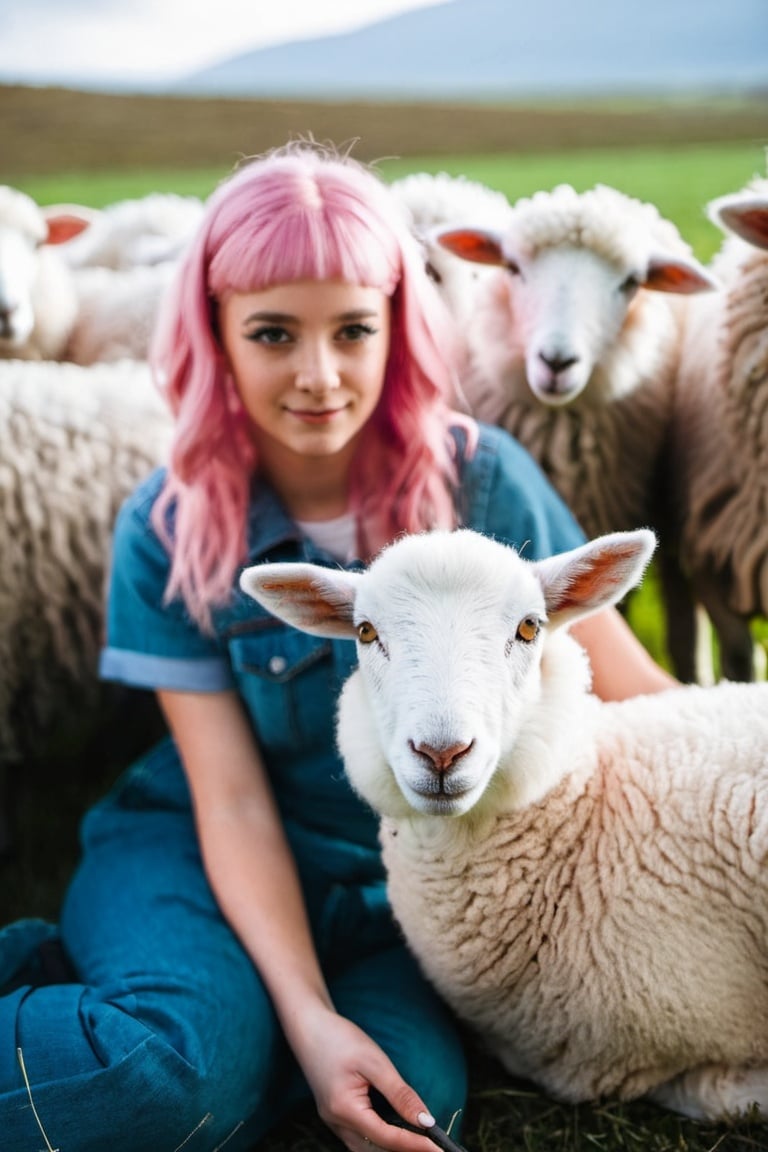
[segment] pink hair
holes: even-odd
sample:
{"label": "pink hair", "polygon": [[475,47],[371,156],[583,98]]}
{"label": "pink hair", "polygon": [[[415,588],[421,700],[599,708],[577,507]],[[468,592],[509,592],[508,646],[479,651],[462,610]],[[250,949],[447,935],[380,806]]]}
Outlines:
{"label": "pink hair", "polygon": [[422,256],[387,188],[372,172],[350,158],[312,144],[294,143],[241,166],[210,198],[203,221],[165,301],[152,350],[152,364],[176,420],[167,481],[153,511],[153,524],[173,555],[166,600],[180,594],[193,618],[204,628],[210,627],[210,609],[228,600],[237,568],[247,557],[246,531],[250,484],[258,464],[247,421],[216,333],[216,302],[226,291],[247,292],[304,279],[336,279],[384,291],[392,300],[392,336],[382,397],[365,433],[351,480],[350,504],[357,511],[361,540],[369,556],[400,533],[456,525],[452,488],[457,480],[450,424],[464,424],[472,447],[476,433],[472,422],[450,411],[449,398],[453,381],[452,336],[444,308],[424,270]]}

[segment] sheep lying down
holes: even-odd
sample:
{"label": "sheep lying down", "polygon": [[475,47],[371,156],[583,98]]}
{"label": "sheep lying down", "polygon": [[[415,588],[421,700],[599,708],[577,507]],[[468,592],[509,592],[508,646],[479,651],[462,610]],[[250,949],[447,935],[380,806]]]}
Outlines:
{"label": "sheep lying down", "polygon": [[480,1034],[508,1069],[567,1101],[644,1096],[696,1118],[728,1119],[756,1107],[768,1116],[768,685],[723,683],[709,688],[690,686],[607,705],[589,693],[589,664],[566,625],[619,600],[640,578],[655,546],[652,532],[642,531],[606,535],[570,552],[537,563],[524,560],[512,549],[468,531],[407,536],[385,550],[363,574],[306,565],[265,564],[244,570],[241,587],[275,615],[312,634],[356,639],[360,663],[342,691],[338,741],[352,784],[381,817],[381,837],[392,906],[418,962],[457,1014]]}

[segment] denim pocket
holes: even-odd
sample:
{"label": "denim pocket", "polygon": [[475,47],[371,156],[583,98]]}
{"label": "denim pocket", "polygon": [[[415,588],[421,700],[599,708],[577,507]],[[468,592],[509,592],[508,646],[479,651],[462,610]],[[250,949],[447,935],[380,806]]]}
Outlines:
{"label": "denim pocket", "polygon": [[308,741],[334,740],[333,729],[339,686],[334,667],[332,643],[270,622],[256,621],[247,629],[229,637],[229,648],[233,672],[250,712],[262,748],[272,753],[294,753],[304,750]]}

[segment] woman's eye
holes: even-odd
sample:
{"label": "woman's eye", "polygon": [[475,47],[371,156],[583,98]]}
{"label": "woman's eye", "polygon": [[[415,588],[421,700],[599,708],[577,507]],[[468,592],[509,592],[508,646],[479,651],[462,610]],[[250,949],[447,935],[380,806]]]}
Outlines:
{"label": "woman's eye", "polygon": [[535,616],[529,616],[520,621],[517,628],[516,638],[526,643],[530,643],[534,641],[538,635],[540,627],[539,619]]}
{"label": "woman's eye", "polygon": [[339,335],[342,340],[354,342],[363,340],[367,337],[375,335],[378,330],[370,325],[362,323],[353,323],[344,326],[341,330]]}
{"label": "woman's eye", "polygon": [[378,634],[374,626],[369,621],[364,621],[358,625],[357,632],[359,641],[363,644],[371,644],[377,639]]}
{"label": "woman's eye", "polygon": [[275,325],[270,325],[258,328],[248,333],[246,338],[250,341],[262,344],[269,345],[283,344],[290,341],[290,335],[285,328]]}

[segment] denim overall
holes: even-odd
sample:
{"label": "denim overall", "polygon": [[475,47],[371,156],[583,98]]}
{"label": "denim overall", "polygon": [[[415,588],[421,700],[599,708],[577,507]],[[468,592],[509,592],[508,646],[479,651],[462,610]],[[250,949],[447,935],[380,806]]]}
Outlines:
{"label": "denim overall", "polygon": [[[109,795],[86,814],[82,827],[82,859],[66,897],[59,927],[27,919],[0,931],[0,1148],[5,1152],[38,1152],[45,1144],[16,1053],[21,1049],[34,1107],[52,1148],[65,1152],[226,1152],[248,1149],[311,1093],[286,1043],[257,971],[219,911],[202,869],[185,777],[174,743],[168,737],[127,770]],[[306,636],[275,620],[237,588],[230,605],[215,614],[213,636],[201,634],[179,602],[162,605],[169,560],[148,519],[164,478],[161,470],[141,485],[120,511],[115,536],[102,676],[142,687],[207,692],[236,688],[250,715],[298,865],[318,954],[336,1007],[377,1041],[443,1127],[466,1100],[466,1066],[457,1027],[406,949],[388,906],[375,817],[348,785],[333,739],[339,689],[355,665],[354,643]],[[504,431],[483,427],[473,457],[460,461],[462,523],[520,548],[531,559],[579,545],[583,534],[530,457]],[[254,493],[250,515],[248,563],[296,560],[339,566],[300,532],[268,487]],[[38,980],[40,945],[59,937],[76,975],[67,983]]]}

